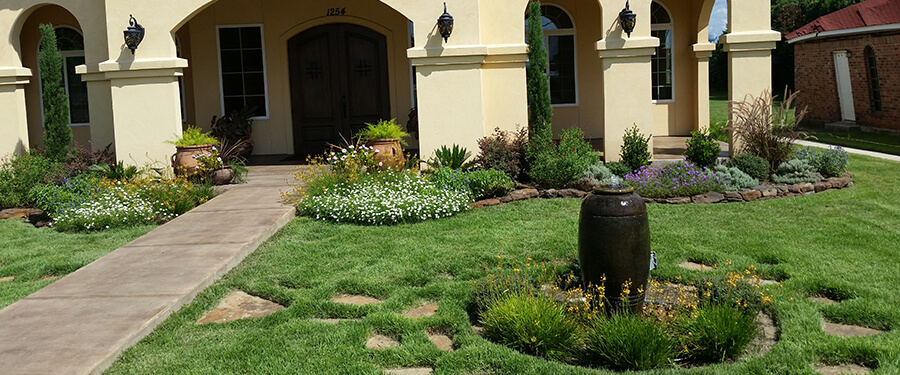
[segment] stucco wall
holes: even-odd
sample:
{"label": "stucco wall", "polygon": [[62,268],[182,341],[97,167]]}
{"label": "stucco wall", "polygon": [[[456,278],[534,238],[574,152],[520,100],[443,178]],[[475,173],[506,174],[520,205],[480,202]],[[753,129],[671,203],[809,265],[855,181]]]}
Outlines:
{"label": "stucco wall", "polygon": [[410,65],[406,53],[409,43],[408,20],[381,2],[362,0],[349,0],[340,4],[348,10],[345,16],[325,16],[328,5],[305,2],[254,2],[238,0],[221,0],[198,14],[176,33],[183,39],[184,55],[189,61],[189,70],[185,72],[189,97],[187,122],[208,129],[211,117],[222,113],[217,40],[217,25],[262,25],[265,51],[269,118],[256,120],[253,126],[254,154],[293,154],[293,132],[292,128],[287,40],[308,28],[330,23],[349,23],[365,26],[386,36],[387,40],[391,114],[402,124],[406,122],[408,112],[411,107]]}
{"label": "stucco wall", "polygon": [[[861,125],[896,130],[900,130],[900,65],[900,35],[878,36],[867,35],[865,36],[802,42],[795,44],[795,87],[798,92],[797,102],[799,107],[806,107],[809,111],[807,119],[815,123],[836,122],[841,120],[840,104],[837,89],[833,53],[837,51],[849,51],[851,55],[849,62],[853,97],[857,123]],[[882,111],[875,111],[872,107],[864,52],[866,46],[871,46],[874,51],[881,92]]]}

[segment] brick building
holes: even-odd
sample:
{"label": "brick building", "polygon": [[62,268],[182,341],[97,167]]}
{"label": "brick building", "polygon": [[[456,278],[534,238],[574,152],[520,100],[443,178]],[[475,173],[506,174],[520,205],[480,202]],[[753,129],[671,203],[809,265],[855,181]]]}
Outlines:
{"label": "brick building", "polygon": [[799,107],[808,107],[807,119],[814,125],[836,122],[853,122],[866,128],[900,131],[900,51],[900,0],[868,0],[819,18],[786,36],[787,41],[795,46],[795,86],[799,94],[797,101]]}

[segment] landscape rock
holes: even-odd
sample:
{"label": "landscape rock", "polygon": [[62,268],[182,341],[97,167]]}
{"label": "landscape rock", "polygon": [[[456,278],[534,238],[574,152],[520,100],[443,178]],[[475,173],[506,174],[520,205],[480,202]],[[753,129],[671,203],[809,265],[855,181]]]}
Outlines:
{"label": "landscape rock", "polygon": [[48,223],[52,221],[52,218],[41,209],[32,209],[28,211],[28,220],[30,223],[40,227],[39,223]]}
{"label": "landscape rock", "polygon": [[753,201],[757,200],[762,197],[762,193],[760,191],[756,190],[749,190],[747,191],[741,191],[740,193],[742,197],[745,201]]}
{"label": "landscape rock", "polygon": [[813,184],[814,189],[816,193],[818,193],[829,189],[830,187],[827,183],[820,181]]}
{"label": "landscape rock", "polygon": [[500,202],[505,203],[521,200],[539,197],[540,193],[537,189],[531,188],[516,190],[503,197],[499,198]]}
{"label": "landscape rock", "polygon": [[761,190],[762,196],[768,198],[770,198],[778,196],[778,190],[775,188],[769,187]]}
{"label": "landscape rock", "polygon": [[811,192],[815,191],[814,185],[811,183],[802,183],[801,186],[801,191],[805,193],[807,192]]}
{"label": "landscape rock", "polygon": [[370,349],[379,350],[397,346],[399,342],[390,337],[384,335],[378,334],[373,333],[367,341],[366,340],[365,346]]}
{"label": "landscape rock", "polygon": [[0,219],[20,218],[24,219],[28,218],[29,209],[21,208],[12,208],[0,210]]}
{"label": "landscape rock", "polygon": [[254,318],[267,316],[285,308],[285,307],[276,303],[257,297],[253,296],[241,291],[234,291],[221,300],[219,305],[199,319],[195,324],[218,323],[222,323],[242,319]]}
{"label": "landscape rock", "polygon": [[502,204],[500,203],[502,202],[498,199],[484,199],[486,200],[481,200],[474,203],[474,207],[477,208],[494,206]]}
{"label": "landscape rock", "polygon": [[657,201],[653,198],[645,197],[641,197],[644,202],[647,203],[657,203]]}
{"label": "landscape rock", "polygon": [[789,191],[793,193],[802,193],[804,184],[802,183],[798,183],[789,186]]}
{"label": "landscape rock", "polygon": [[586,192],[576,189],[564,189],[559,191],[559,196],[563,198],[582,198],[586,196],[587,194]]}
{"label": "landscape rock", "polygon": [[708,193],[694,196],[692,199],[693,203],[704,204],[717,203],[725,199],[724,194],[717,192],[710,192]]}
{"label": "landscape rock", "polygon": [[560,196],[558,191],[555,189],[547,189],[541,192],[541,198],[546,198],[548,199],[557,198]]}
{"label": "landscape rock", "polygon": [[742,201],[744,200],[742,196],[739,192],[733,191],[728,191],[724,193],[724,195],[725,199],[730,202],[737,202]]}
{"label": "landscape rock", "polygon": [[686,204],[691,203],[691,198],[687,197],[678,197],[674,198],[668,198],[664,201],[669,204]]}

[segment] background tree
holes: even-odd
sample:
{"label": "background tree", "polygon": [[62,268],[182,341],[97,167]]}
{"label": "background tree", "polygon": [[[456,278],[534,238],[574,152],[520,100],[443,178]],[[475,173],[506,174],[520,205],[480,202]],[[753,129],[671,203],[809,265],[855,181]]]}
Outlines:
{"label": "background tree", "polygon": [[529,129],[531,139],[540,138],[550,139],[552,136],[550,126],[552,119],[552,109],[549,91],[549,80],[546,74],[548,62],[544,43],[541,8],[541,1],[531,1],[528,7],[528,23],[527,42],[529,46],[528,54],[529,62],[527,69],[527,95],[529,114]]}
{"label": "background tree", "polygon": [[54,27],[48,24],[41,24],[39,28],[42,36],[40,45],[39,60],[40,77],[42,85],[42,94],[44,125],[44,132],[43,136],[47,156],[53,160],[64,162],[69,157],[73,135],[68,125],[69,121],[69,113],[68,98],[62,85],[62,58],[59,51]]}

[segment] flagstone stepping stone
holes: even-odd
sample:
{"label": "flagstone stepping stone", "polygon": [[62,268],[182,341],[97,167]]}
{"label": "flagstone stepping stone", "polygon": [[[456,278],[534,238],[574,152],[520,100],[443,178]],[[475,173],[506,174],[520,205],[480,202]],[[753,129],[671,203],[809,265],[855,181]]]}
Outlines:
{"label": "flagstone stepping stone", "polygon": [[46,276],[36,281],[40,282],[53,280],[59,277],[60,276]]}
{"label": "flagstone stepping stone", "polygon": [[810,296],[812,297],[808,297],[809,300],[815,302],[826,304],[837,304],[838,302],[834,300],[830,299],[826,297],[814,296]]}
{"label": "flagstone stepping stone", "polygon": [[443,351],[454,351],[453,345],[454,343],[452,339],[445,334],[433,333],[428,333],[428,339],[439,349]]}
{"label": "flagstone stepping stone", "polygon": [[759,335],[751,341],[746,352],[745,357],[760,356],[767,354],[777,343],[778,335],[778,329],[773,319],[767,314],[763,312],[759,312],[756,321],[758,325],[761,329]]}
{"label": "flagstone stepping stone", "polygon": [[775,285],[779,284],[779,281],[766,279],[762,279],[759,281],[759,285]]}
{"label": "flagstone stepping stone", "polygon": [[472,325],[471,329],[472,327],[473,332],[479,335],[483,335],[484,331],[484,328],[480,326]]}
{"label": "flagstone stepping stone", "polygon": [[329,301],[333,302],[346,305],[354,305],[361,306],[379,303],[383,302],[383,300],[377,299],[372,297],[360,295],[350,295],[342,294],[334,297]]}
{"label": "flagstone stepping stone", "polygon": [[9,282],[13,280],[14,280],[15,277],[13,276],[10,276],[6,277],[0,278],[0,282]]}
{"label": "flagstone stepping stone", "polygon": [[826,334],[844,337],[862,337],[874,335],[882,333],[882,331],[860,326],[842,324],[831,322],[827,320],[823,320],[822,327],[823,325],[823,330]]}
{"label": "flagstone stepping stone", "polygon": [[274,302],[250,295],[241,291],[236,291],[231,293],[221,300],[217,307],[199,319],[195,324],[218,323],[222,323],[236,320],[263,317],[285,308],[285,307]]}
{"label": "flagstone stepping stone", "polygon": [[438,303],[429,303],[406,311],[403,315],[404,317],[417,319],[418,318],[429,317],[435,315],[438,309]]}
{"label": "flagstone stepping stone", "polygon": [[816,366],[815,370],[824,375],[852,374],[869,374],[872,370],[866,367],[861,366],[854,364],[844,364],[846,365],[824,366]]}
{"label": "flagstone stepping stone", "polygon": [[317,322],[331,324],[337,324],[343,322],[358,322],[362,320],[358,319],[353,319],[333,318],[314,318],[309,320],[312,322]]}
{"label": "flagstone stepping stone", "polygon": [[399,342],[390,337],[379,334],[374,334],[374,332],[366,342],[365,346],[370,349],[379,350],[397,346]]}
{"label": "flagstone stepping stone", "polygon": [[424,375],[433,373],[433,368],[404,368],[402,369],[385,369],[384,372],[385,374],[396,375]]}
{"label": "flagstone stepping stone", "polygon": [[684,269],[698,271],[710,271],[716,269],[713,267],[698,263],[687,261],[678,264],[678,266]]}

